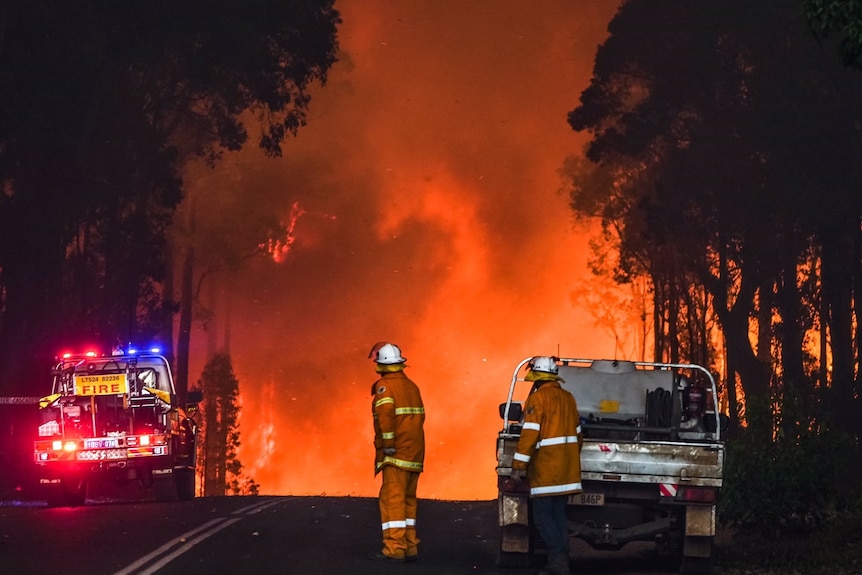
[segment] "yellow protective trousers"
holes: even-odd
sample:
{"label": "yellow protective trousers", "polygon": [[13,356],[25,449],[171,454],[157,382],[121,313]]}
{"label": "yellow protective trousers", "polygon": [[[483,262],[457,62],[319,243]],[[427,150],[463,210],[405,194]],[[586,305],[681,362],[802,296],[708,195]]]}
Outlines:
{"label": "yellow protective trousers", "polygon": [[382,552],[387,556],[400,559],[415,557],[418,553],[419,540],[416,534],[417,488],[420,473],[398,468],[392,465],[385,465],[382,469],[382,483],[379,495],[379,507],[382,524],[383,546]]}

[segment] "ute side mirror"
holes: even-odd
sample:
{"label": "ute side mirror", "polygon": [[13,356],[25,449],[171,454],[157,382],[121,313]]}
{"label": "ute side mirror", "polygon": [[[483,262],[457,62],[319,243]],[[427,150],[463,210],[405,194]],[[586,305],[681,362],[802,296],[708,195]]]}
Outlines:
{"label": "ute side mirror", "polygon": [[730,422],[730,418],[726,415],[722,413],[719,413],[719,426],[721,431],[725,431],[728,429]]}
{"label": "ute side mirror", "polygon": [[509,421],[520,421],[523,417],[523,413],[522,404],[519,402],[512,402],[509,406],[508,418],[506,418],[506,403],[500,403],[499,408],[500,417]]}

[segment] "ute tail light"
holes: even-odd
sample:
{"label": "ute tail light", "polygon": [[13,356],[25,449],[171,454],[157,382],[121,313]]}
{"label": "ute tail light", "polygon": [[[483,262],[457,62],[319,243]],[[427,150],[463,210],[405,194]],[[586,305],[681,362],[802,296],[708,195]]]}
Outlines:
{"label": "ute tail light", "polygon": [[718,488],[708,487],[680,487],[677,494],[676,499],[680,501],[695,503],[713,504],[717,502],[719,492]]}
{"label": "ute tail light", "polygon": [[498,488],[501,492],[508,493],[530,493],[530,482],[525,478],[518,482],[507,476],[498,476]]}

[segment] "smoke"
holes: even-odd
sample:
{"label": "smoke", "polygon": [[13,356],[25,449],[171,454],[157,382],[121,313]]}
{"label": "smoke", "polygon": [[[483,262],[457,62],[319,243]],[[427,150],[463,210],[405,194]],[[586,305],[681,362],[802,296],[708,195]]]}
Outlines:
{"label": "smoke", "polygon": [[[230,293],[230,348],[242,393],[240,461],[266,494],[376,495],[379,479],[374,479],[370,389],[376,377],[367,352],[376,341],[388,340],[399,344],[408,360],[407,374],[421,387],[426,406],[426,472],[420,482],[420,498],[487,499],[495,497],[495,436],[501,425],[496,406],[505,399],[512,370],[522,358],[536,354],[608,357],[615,354],[615,341],[595,327],[595,319],[571,297],[587,279],[587,231],[574,225],[558,172],[566,155],[579,153],[586,140],[567,126],[565,117],[589,82],[595,52],[617,7],[613,2],[587,0],[428,2],[350,0],[337,2],[344,21],[340,29],[341,56],[324,88],[314,90],[308,125],[284,146],[284,158],[270,160],[251,150],[229,156],[225,164],[245,202],[256,202],[293,231],[288,248],[280,251],[280,261],[249,260],[233,278]],[[202,367],[206,336],[196,333],[195,363]],[[227,323],[225,311],[210,327]]]}

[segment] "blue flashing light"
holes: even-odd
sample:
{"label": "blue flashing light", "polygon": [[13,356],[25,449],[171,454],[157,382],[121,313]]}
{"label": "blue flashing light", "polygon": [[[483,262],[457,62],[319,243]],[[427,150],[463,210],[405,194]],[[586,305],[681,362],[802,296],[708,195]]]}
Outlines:
{"label": "blue flashing light", "polygon": [[[153,346],[148,349],[143,351],[151,353],[156,354],[161,353],[161,348],[157,346]],[[135,347],[129,347],[126,353],[129,355],[136,355],[142,352]]]}

